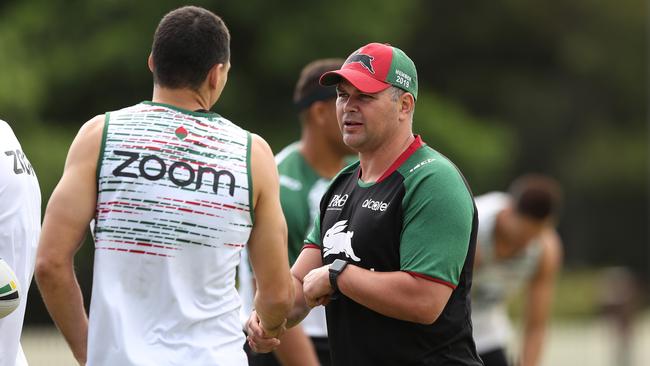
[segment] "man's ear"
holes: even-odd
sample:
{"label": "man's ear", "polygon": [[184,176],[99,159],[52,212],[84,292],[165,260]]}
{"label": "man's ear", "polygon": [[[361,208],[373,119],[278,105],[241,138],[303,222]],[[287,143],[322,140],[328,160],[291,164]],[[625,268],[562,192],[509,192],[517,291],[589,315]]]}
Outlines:
{"label": "man's ear", "polygon": [[400,113],[405,114],[410,114],[414,111],[415,101],[414,97],[411,93],[407,92],[401,95],[400,98],[399,103],[400,101],[399,109],[400,107]]}
{"label": "man's ear", "polygon": [[155,66],[153,61],[153,57],[151,53],[150,54],[147,61],[148,67],[151,72],[154,72]]}
{"label": "man's ear", "polygon": [[311,118],[310,119],[314,121],[320,126],[324,125],[325,120],[324,115],[324,109],[328,106],[322,101],[314,101],[308,108],[308,114],[309,112]]}
{"label": "man's ear", "polygon": [[222,70],[225,66],[226,65],[222,63],[218,63],[213,66],[208,73],[208,82],[211,89],[215,89],[218,85],[219,81],[219,78],[222,77]]}

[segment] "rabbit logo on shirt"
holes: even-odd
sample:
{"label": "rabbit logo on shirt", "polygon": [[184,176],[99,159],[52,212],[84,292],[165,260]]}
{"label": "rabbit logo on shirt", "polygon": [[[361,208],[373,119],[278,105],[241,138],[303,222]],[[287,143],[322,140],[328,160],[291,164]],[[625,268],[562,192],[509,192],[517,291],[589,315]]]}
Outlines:
{"label": "rabbit logo on shirt", "polygon": [[350,231],[344,231],[347,226],[347,220],[342,220],[337,222],[329,229],[328,229],[323,238],[323,245],[324,249],[323,253],[323,257],[330,255],[335,255],[340,253],[344,253],[348,257],[357,262],[361,260],[360,258],[356,256],[353,250],[351,240],[353,236],[354,232]]}

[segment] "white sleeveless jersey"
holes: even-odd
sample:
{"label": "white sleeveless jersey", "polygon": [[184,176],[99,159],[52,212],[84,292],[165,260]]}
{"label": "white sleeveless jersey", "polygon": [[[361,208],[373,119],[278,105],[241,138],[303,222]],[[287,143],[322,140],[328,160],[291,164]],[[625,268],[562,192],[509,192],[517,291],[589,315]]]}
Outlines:
{"label": "white sleeveless jersey", "polygon": [[22,297],[19,307],[12,313],[0,320],[0,366],[27,365],[20,343],[21,334],[26,307],[26,301],[34,270],[35,257],[41,226],[41,195],[35,172],[23,151],[10,126],[0,119],[0,255],[14,271],[19,282],[20,293]]}
{"label": "white sleeveless jersey", "polygon": [[480,265],[474,272],[472,292],[472,317],[474,337],[478,353],[483,353],[507,346],[512,332],[507,313],[507,300],[520,289],[525,282],[529,280],[537,269],[542,249],[541,242],[535,238],[520,254],[510,258],[499,260],[494,259],[494,232],[497,215],[510,204],[509,194],[498,192],[492,192],[475,198],[479,219],[479,227],[477,235],[477,244],[480,257]]}
{"label": "white sleeveless jersey", "polygon": [[245,340],[238,317],[240,302],[235,286],[235,272],[252,227],[250,159],[250,134],[217,114],[192,112],[156,103],[145,102],[107,115],[98,167],[98,200],[94,227],[95,251],[94,277],[89,320],[88,365],[247,365],[246,357],[242,349]]}

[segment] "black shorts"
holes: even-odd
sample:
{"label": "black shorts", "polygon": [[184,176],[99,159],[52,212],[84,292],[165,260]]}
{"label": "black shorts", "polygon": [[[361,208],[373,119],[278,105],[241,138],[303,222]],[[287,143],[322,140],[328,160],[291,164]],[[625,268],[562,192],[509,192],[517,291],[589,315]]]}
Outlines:
{"label": "black shorts", "polygon": [[[262,354],[253,352],[249,347],[247,342],[245,342],[244,349],[248,357],[249,366],[281,366],[273,353],[268,353]],[[325,337],[309,337],[314,345],[319,362],[323,366],[330,366],[331,364],[328,339]]]}

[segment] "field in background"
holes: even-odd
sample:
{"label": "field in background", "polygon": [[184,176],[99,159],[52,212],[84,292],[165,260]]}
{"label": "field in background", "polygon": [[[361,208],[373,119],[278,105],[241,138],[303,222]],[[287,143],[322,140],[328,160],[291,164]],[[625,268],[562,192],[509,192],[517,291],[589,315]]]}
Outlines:
{"label": "field in background", "polygon": [[[578,365],[601,366],[622,366],[615,361],[615,349],[617,342],[607,322],[601,319],[584,321],[554,321],[551,327],[542,366],[571,366]],[[31,366],[60,366],[75,365],[74,360],[63,339],[54,328],[26,328],[23,334],[23,347]],[[631,357],[632,363],[628,366],[643,366],[650,365],[650,311],[647,311],[637,322],[634,331],[635,336],[632,348]]]}
{"label": "field in background", "polygon": [[601,366],[645,366],[650,365],[650,311],[647,311],[644,315],[638,318],[634,330],[633,340],[630,350],[629,365],[622,364],[616,357],[618,344],[617,337],[614,333],[609,322],[602,320],[583,322],[555,322],[551,327],[542,365],[547,366],[573,366],[578,365]]}

